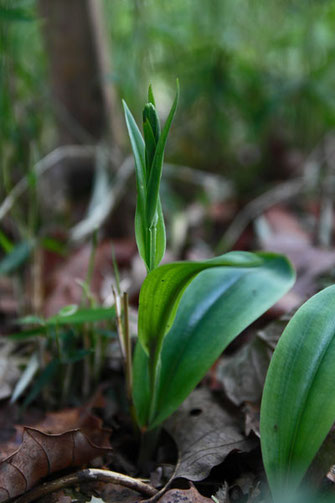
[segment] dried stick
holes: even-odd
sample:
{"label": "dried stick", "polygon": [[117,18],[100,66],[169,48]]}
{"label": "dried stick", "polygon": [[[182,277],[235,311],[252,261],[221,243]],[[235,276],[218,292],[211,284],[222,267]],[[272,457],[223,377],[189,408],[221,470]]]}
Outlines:
{"label": "dried stick", "polygon": [[118,484],[138,492],[146,496],[152,497],[158,492],[155,488],[139,480],[123,474],[111,471],[99,469],[93,469],[89,468],[77,472],[40,485],[14,500],[14,503],[29,503],[37,499],[64,488],[71,486],[89,482],[102,482]]}

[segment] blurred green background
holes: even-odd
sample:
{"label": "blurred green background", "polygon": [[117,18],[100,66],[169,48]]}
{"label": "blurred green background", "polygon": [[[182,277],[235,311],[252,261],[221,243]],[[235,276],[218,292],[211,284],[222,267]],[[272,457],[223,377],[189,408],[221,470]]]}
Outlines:
{"label": "blurred green background", "polygon": [[[148,84],[152,81],[163,116],[175,91],[175,78],[179,78],[181,86],[181,99],[168,150],[168,158],[176,162],[222,174],[230,178],[239,192],[248,198],[261,191],[273,180],[284,179],[297,173],[302,159],[335,124],[334,82],[335,78],[335,0],[168,0],[101,0],[108,48],[107,58],[110,69],[104,77],[115,93],[114,114],[120,116],[121,148],[128,149],[119,101],[124,97],[139,119]],[[29,171],[31,165],[56,146],[55,115],[49,82],[50,60],[42,32],[44,19],[35,0],[2,0],[0,10],[0,40],[1,62],[0,85],[0,154],[3,186],[1,195],[8,191],[16,178]]]}

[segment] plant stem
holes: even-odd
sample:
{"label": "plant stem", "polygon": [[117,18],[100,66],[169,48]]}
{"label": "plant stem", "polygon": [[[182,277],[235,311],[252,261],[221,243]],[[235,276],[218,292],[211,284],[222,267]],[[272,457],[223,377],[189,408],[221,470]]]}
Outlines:
{"label": "plant stem", "polygon": [[138,466],[140,470],[145,472],[148,464],[152,459],[156,450],[159,438],[161,432],[161,428],[159,427],[152,430],[142,433],[141,438],[140,449],[138,459]]}
{"label": "plant stem", "polygon": [[132,363],[131,344],[131,340],[129,330],[129,313],[128,294],[125,292],[123,295],[124,322],[124,328],[123,335],[124,339],[125,355],[125,366],[126,384],[127,394],[129,403],[132,403],[132,383],[133,379],[132,370]]}

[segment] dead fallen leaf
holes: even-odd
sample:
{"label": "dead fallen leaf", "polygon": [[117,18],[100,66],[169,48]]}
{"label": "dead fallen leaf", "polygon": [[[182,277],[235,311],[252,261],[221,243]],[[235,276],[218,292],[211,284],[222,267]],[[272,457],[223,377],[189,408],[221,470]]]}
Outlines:
{"label": "dead fallen leaf", "polygon": [[204,388],[199,388],[188,397],[180,408],[165,424],[166,429],[176,442],[179,453],[179,459],[174,477],[183,477],[193,481],[199,481],[205,479],[213,467],[221,463],[230,452],[237,450],[247,452],[255,447],[255,441],[246,438],[243,432],[243,424],[237,411],[225,409],[217,403],[208,389]]}
{"label": "dead fallen leaf", "polygon": [[216,382],[222,386],[226,395],[233,404],[239,407],[243,404],[243,411],[245,419],[245,435],[248,436],[252,432],[259,436],[259,423],[260,403],[265,379],[272,354],[280,336],[285,328],[290,318],[290,314],[286,316],[274,321],[262,330],[258,331],[254,338],[245,343],[238,351],[231,355],[223,355],[218,362],[215,368],[215,376]]}
{"label": "dead fallen leaf", "polygon": [[297,280],[292,290],[277,303],[273,312],[281,314],[297,307],[310,296],[316,292],[317,286],[317,278],[328,271],[335,266],[335,251],[320,248],[313,245],[313,237],[306,232],[296,217],[286,209],[280,206],[276,206],[268,210],[261,219],[267,224],[260,226],[267,231],[258,234],[259,241],[263,249],[285,254],[292,262],[297,272]]}
{"label": "dead fallen leaf", "polygon": [[16,383],[20,376],[21,372],[19,368],[21,362],[19,357],[15,355],[14,348],[14,344],[6,338],[2,338],[0,341],[0,400],[10,397],[12,393]]}
{"label": "dead fallen leaf", "polygon": [[77,466],[84,464],[93,458],[106,453],[111,450],[109,446],[99,446],[93,443],[84,433],[79,430],[74,430],[59,434],[46,434],[36,429],[25,427],[21,446],[10,456],[4,459],[0,463],[0,502],[3,502],[10,498],[20,495],[34,486],[38,481],[52,473],[67,468]]}
{"label": "dead fallen leaf", "polygon": [[167,491],[158,501],[158,503],[213,503],[212,499],[202,496],[192,484],[191,489],[172,489]]}

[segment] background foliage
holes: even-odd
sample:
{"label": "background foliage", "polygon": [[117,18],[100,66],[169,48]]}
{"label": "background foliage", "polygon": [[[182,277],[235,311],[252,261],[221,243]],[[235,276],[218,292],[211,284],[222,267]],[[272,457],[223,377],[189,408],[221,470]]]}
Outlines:
{"label": "background foliage", "polygon": [[[333,128],[335,117],[334,85],[335,71],[335,41],[333,35],[335,4],[334,0],[307,0],[303,3],[297,0],[211,0],[205,3],[199,0],[168,1],[155,0],[103,0],[111,50],[112,73],[106,77],[114,83],[118,92],[139,115],[138,104],[151,80],[157,95],[157,102],[168,105],[173,94],[175,78],[179,77],[182,91],[173,144],[170,148],[170,155],[179,162],[228,174],[242,191],[251,188],[256,191],[263,177],[282,176],[282,156],[289,156],[290,163],[284,163],[294,169],[298,153],[306,154],[327,130]],[[33,160],[49,149],[54,140],[49,126],[55,112],[50,112],[47,79],[47,59],[40,32],[42,20],[38,17],[34,0],[2,1],[0,11],[1,70],[0,77],[0,112],[2,120],[0,152],[7,184],[11,183],[9,172],[13,166],[27,171]]]}

